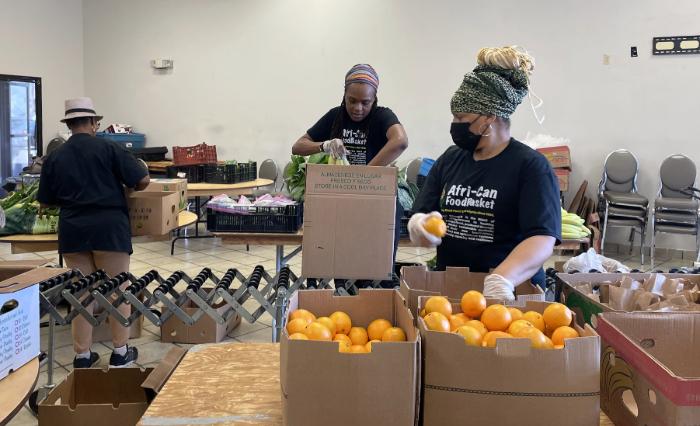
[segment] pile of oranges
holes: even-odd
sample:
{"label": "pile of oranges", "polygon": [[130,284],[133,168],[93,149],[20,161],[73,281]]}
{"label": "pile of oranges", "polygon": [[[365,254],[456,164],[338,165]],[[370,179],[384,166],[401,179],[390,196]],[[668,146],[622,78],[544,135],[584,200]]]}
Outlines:
{"label": "pile of oranges", "polygon": [[549,304],[542,314],[534,311],[523,312],[516,308],[497,304],[487,306],[485,297],[478,291],[469,291],[463,294],[460,303],[462,313],[453,313],[452,305],[446,297],[434,296],[429,298],[420,314],[429,330],[444,332],[453,332],[462,336],[466,344],[472,346],[495,347],[497,339],[510,338],[528,338],[533,348],[542,349],[563,349],[566,339],[579,337],[579,333],[571,327],[572,313],[565,305],[558,303]]}
{"label": "pile of oranges", "polygon": [[344,353],[370,353],[373,343],[406,341],[406,335],[403,329],[393,326],[391,322],[385,319],[376,319],[369,324],[367,328],[352,325],[352,320],[348,314],[339,310],[326,317],[317,317],[311,312],[305,309],[297,309],[289,314],[287,328],[290,340],[314,340],[338,342],[339,352]]}

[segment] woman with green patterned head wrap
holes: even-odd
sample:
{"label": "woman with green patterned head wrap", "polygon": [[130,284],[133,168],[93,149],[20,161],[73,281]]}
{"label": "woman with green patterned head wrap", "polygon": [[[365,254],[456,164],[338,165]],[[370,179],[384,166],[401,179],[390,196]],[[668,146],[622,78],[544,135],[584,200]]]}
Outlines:
{"label": "woman with green patterned head wrap", "polygon": [[[510,117],[528,94],[531,74],[534,70],[534,59],[523,50],[513,46],[500,48],[483,48],[477,54],[477,66],[465,76],[451,100],[453,119],[450,130],[454,144],[434,164],[414,204],[415,213],[409,222],[410,239],[421,246],[437,247],[437,268],[442,270],[449,266],[466,267],[475,272],[493,272],[485,277],[484,296],[513,300],[515,286],[528,280],[544,286],[542,264],[551,256],[554,246],[561,240],[561,218],[558,182],[548,162],[541,154],[512,138],[510,132]],[[442,239],[426,233],[423,225],[428,218],[436,216],[446,221],[447,233]]]}

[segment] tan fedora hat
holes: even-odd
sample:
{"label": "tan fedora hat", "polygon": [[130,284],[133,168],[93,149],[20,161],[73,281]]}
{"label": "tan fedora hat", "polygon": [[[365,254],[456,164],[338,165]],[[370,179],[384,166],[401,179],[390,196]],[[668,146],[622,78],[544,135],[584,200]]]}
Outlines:
{"label": "tan fedora hat", "polygon": [[59,121],[65,123],[66,120],[83,117],[94,117],[98,120],[102,120],[103,116],[97,115],[94,106],[92,99],[88,97],[82,97],[78,98],[65,100],[65,117]]}

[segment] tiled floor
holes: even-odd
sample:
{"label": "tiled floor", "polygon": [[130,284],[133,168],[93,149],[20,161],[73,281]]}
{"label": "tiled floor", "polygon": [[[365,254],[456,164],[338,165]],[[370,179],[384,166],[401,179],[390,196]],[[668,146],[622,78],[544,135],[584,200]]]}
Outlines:
{"label": "tiled floor", "polygon": [[[219,239],[200,239],[177,242],[175,256],[170,256],[170,242],[135,243],[130,270],[136,276],[142,275],[154,268],[164,277],[176,270],[181,270],[193,277],[205,266],[210,267],[218,277],[231,267],[239,268],[244,274],[251,272],[254,266],[260,264],[271,271],[275,268],[275,248],[271,246],[253,246],[247,251],[245,246],[223,245]],[[137,365],[145,367],[155,365],[173,344],[160,342],[160,329],[145,320],[141,337],[130,341],[132,345],[138,347],[140,355]],[[60,382],[69,372],[72,367],[73,352],[69,327],[57,327],[55,335],[56,346],[55,357],[54,383]],[[272,318],[266,312],[254,325],[244,321],[225,339],[230,341],[249,342],[270,342]],[[397,257],[397,261],[423,263],[434,256],[434,251],[417,248],[400,248]],[[56,252],[47,252],[16,255],[10,254],[8,245],[1,244],[0,249],[0,260],[38,259],[42,258],[58,261]],[[37,421],[28,410],[22,410],[9,424],[13,426],[36,425]],[[671,259],[659,259],[656,268],[666,270],[675,267],[692,265],[692,260]],[[111,342],[95,343],[92,349],[101,355],[100,365],[106,367],[111,349]],[[647,270],[648,266],[639,265],[637,257],[624,255],[618,259],[630,267]],[[301,268],[301,254],[291,260],[289,264],[293,271],[299,273]],[[39,386],[47,383],[47,367],[43,366],[38,382]],[[42,348],[47,346],[48,328],[41,328]],[[567,256],[554,256],[548,261],[546,266],[552,266],[556,260],[566,260]],[[250,301],[244,306],[250,310],[256,305]],[[185,347],[190,345],[179,344]]]}

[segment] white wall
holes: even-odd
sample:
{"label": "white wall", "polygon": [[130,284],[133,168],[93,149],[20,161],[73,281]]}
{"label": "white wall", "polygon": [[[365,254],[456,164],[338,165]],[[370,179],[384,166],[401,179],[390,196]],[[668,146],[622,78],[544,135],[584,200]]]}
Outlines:
{"label": "white wall", "polygon": [[82,96],[84,87],[83,68],[83,21],[81,0],[0,0],[0,74],[6,74],[38,77],[42,78],[43,135],[44,147],[60,131],[66,130],[64,125],[59,122],[64,113],[64,100],[68,98]]}
{"label": "white wall", "polygon": [[[479,47],[518,44],[526,47],[538,59],[532,88],[545,100],[546,121],[541,128],[525,103],[513,118],[513,135],[522,139],[528,131],[570,137],[574,161],[573,192],[584,178],[597,186],[604,157],[612,149],[626,147],[637,153],[641,164],[640,189],[646,196],[654,197],[659,163],[664,156],[681,151],[700,161],[697,132],[700,56],[651,57],[651,41],[653,36],[697,34],[700,17],[700,4],[696,0],[616,2],[567,0],[528,2],[508,0],[498,2],[399,0],[357,0],[353,3],[337,0],[120,0],[91,0],[84,3],[85,92],[94,97],[107,122],[129,122],[148,135],[149,145],[190,145],[204,141],[218,146],[220,157],[239,160],[273,158],[284,164],[288,159],[291,144],[326,111],[340,102],[344,72],[356,62],[369,62],[380,72],[380,103],[392,108],[406,127],[411,144],[402,162],[416,156],[437,156],[451,143],[448,131],[450,120],[449,101],[464,73],[473,68]],[[176,61],[173,72],[161,76],[149,68],[150,58],[170,58]],[[693,246],[689,241],[660,239],[660,245]],[[639,58],[629,58],[632,45],[639,47]],[[622,232],[613,232],[613,239],[625,240]],[[610,56],[610,65],[603,65],[603,54]]]}

